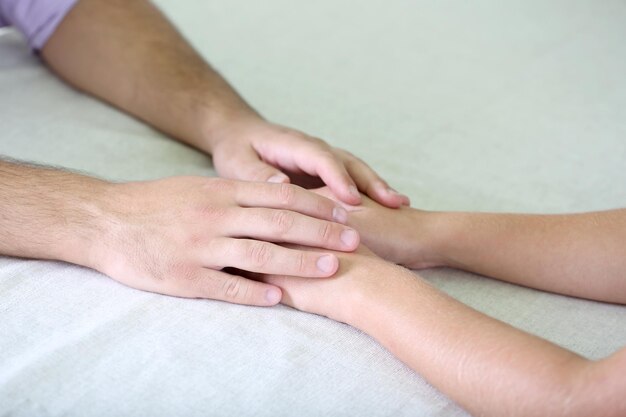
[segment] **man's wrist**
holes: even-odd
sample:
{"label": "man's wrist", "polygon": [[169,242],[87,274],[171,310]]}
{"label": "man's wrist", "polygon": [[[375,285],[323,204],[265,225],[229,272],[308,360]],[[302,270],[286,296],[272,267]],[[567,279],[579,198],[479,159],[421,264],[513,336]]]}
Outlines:
{"label": "man's wrist", "polygon": [[62,244],[58,245],[59,251],[53,258],[92,268],[97,269],[102,255],[100,248],[107,246],[104,241],[110,227],[111,196],[114,184],[90,178],[85,178],[86,184],[83,184],[82,190],[76,192],[63,210],[66,224],[61,235]]}
{"label": "man's wrist", "polygon": [[242,101],[241,103],[233,105],[217,111],[211,108],[202,108],[199,113],[201,130],[199,144],[199,148],[208,154],[212,154],[214,150],[221,142],[232,139],[240,135],[251,127],[260,124],[267,123],[264,118],[252,108]]}
{"label": "man's wrist", "polygon": [[102,208],[106,202],[106,194],[109,184],[105,181],[66,171],[14,161],[0,161],[0,249],[0,253],[12,256],[40,259],[60,260],[87,266],[91,266],[90,257],[90,248],[100,239]]}

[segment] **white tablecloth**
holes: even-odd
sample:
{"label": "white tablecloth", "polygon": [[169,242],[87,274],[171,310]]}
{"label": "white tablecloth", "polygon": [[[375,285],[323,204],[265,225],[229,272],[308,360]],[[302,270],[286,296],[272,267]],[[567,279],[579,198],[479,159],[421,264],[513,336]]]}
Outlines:
{"label": "white tablecloth", "polygon": [[[315,134],[364,158],[420,208],[446,210],[569,212],[626,206],[626,4],[621,0],[427,1],[244,1],[157,1],[201,52],[268,118]],[[212,301],[180,299],[131,290],[93,271],[68,264],[0,257],[0,416],[207,416],[347,415],[362,416],[461,416],[465,413],[365,334],[339,323],[284,307],[250,308]],[[64,85],[46,70],[15,33],[0,35],[0,154],[77,169],[113,180],[147,179],[182,174],[215,175],[210,159],[161,135],[133,119]],[[454,270],[442,269],[421,272],[435,285],[477,309],[594,359],[606,356],[626,344],[626,307],[551,295]]]}

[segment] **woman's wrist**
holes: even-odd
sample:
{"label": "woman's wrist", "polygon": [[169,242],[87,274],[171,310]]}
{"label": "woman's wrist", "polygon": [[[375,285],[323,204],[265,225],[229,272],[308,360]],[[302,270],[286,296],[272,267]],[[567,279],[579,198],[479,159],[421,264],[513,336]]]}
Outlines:
{"label": "woman's wrist", "polygon": [[462,237],[462,226],[460,222],[460,213],[427,211],[411,209],[407,228],[410,234],[406,242],[399,247],[407,261],[400,264],[413,269],[420,269],[450,266],[450,253],[453,247],[452,243]]}
{"label": "woman's wrist", "polygon": [[352,259],[350,287],[346,290],[347,296],[345,302],[339,308],[335,317],[330,317],[360,329],[374,336],[372,326],[376,326],[382,313],[386,311],[387,306],[394,304],[399,294],[412,291],[416,280],[420,280],[414,273],[403,267],[385,261],[378,257],[360,256],[356,259]]}
{"label": "woman's wrist", "polygon": [[441,266],[466,270],[473,270],[473,266],[477,260],[493,255],[492,251],[498,247],[498,236],[506,235],[507,224],[505,215],[501,215],[485,213],[463,212],[439,212],[438,227],[440,232],[435,241],[434,247]]}

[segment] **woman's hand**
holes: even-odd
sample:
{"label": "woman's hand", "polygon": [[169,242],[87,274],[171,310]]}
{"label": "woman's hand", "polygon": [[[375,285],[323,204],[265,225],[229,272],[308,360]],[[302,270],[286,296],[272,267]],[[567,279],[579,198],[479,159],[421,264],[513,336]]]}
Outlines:
{"label": "woman's hand", "polygon": [[362,248],[355,253],[339,254],[341,267],[334,277],[322,280],[281,276],[267,276],[264,280],[283,289],[283,303],[304,311],[326,316],[353,326],[370,335],[429,382],[473,415],[490,416],[534,416],[557,415],[594,415],[622,416],[626,407],[622,394],[625,388],[626,349],[600,361],[592,362],[551,343],[502,323],[464,305],[433,287],[410,271],[377,258]]}
{"label": "woman's hand", "polygon": [[[281,303],[288,305],[299,310],[325,316],[335,320],[357,326],[360,311],[369,300],[373,300],[391,284],[407,274],[413,276],[410,271],[396,265],[389,263],[378,257],[362,244],[355,253],[336,253],[340,265],[338,271],[331,277],[319,280],[282,275],[267,275],[256,278],[281,288],[283,293]],[[301,250],[311,250],[306,248],[297,248]]]}
{"label": "woman's hand", "polygon": [[446,226],[441,213],[425,211],[403,206],[397,209],[390,209],[363,195],[361,205],[350,205],[338,200],[327,186],[312,191],[328,198],[336,200],[349,212],[348,224],[356,229],[361,234],[361,242],[379,256],[389,261],[415,269],[443,266],[445,261],[442,256],[442,247],[445,237]]}
{"label": "woman's hand", "polygon": [[[359,241],[358,233],[343,224],[347,216],[344,210],[332,201],[293,185],[285,184],[256,183],[203,177],[175,177],[156,181],[109,185],[106,194],[99,235],[93,241],[94,247],[88,265],[131,287],[180,297],[209,298],[250,305],[272,305],[280,302],[279,288],[223,272],[226,267],[258,273],[295,275],[305,277],[330,277],[338,269],[338,260],[333,251],[351,251],[357,248]],[[272,242],[304,245],[317,248],[313,250],[295,250],[279,246]]]}

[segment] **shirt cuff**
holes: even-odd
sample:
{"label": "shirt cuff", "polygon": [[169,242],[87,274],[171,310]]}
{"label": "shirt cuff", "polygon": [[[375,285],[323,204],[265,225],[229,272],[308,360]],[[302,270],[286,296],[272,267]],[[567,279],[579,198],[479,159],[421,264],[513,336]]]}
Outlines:
{"label": "shirt cuff", "polygon": [[0,1],[2,5],[2,14],[4,19],[10,24],[16,27],[27,39],[30,46],[35,50],[40,50],[46,43],[66,15],[77,2],[78,0],[9,0]]}

